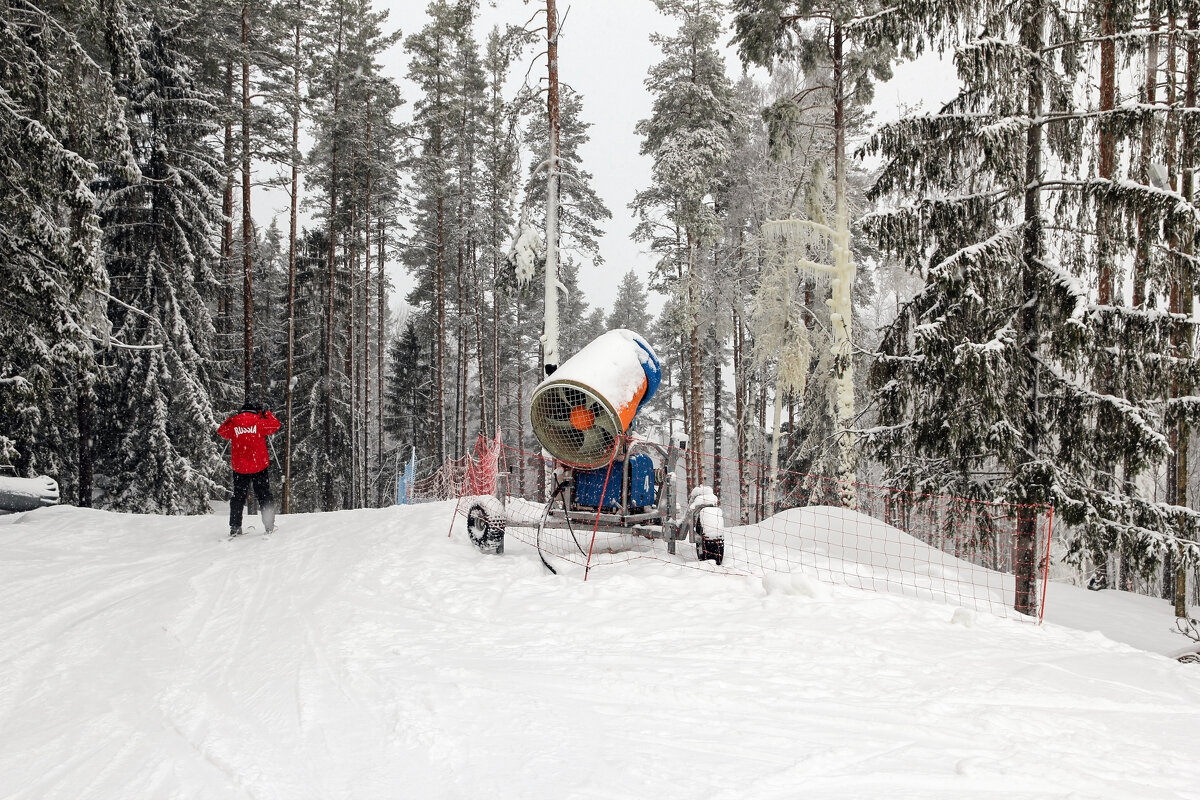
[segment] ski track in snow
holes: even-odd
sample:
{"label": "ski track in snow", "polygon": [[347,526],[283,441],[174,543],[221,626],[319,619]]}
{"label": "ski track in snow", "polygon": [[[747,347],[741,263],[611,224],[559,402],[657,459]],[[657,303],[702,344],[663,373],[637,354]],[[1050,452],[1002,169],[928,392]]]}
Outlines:
{"label": "ski track in snow", "polygon": [[[533,550],[510,539],[506,556],[482,557],[466,542],[461,518],[448,539],[453,502],[411,507],[291,516],[274,536],[221,541],[222,519],[119,515],[60,506],[0,524],[0,796],[5,800],[108,798],[454,798],[1006,798],[1200,798],[1200,669],[1084,631],[1005,620],[911,598],[819,584],[808,574],[759,579],[672,568],[657,560],[595,569],[586,583],[575,570],[549,576]],[[1078,591],[1062,599],[1066,605],[1090,598]],[[1121,593],[1103,593],[1110,607]]]}

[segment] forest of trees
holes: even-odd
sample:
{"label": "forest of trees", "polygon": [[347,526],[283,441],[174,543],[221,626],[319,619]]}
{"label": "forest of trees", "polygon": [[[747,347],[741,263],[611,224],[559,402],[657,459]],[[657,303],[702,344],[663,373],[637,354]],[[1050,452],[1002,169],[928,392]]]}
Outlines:
{"label": "forest of trees", "polygon": [[[965,498],[1051,504],[1077,559],[1102,582],[1183,597],[1196,554],[1196,403],[1197,81],[1200,75],[1199,3],[1164,0],[943,0],[652,0],[662,25],[650,39],[661,53],[644,80],[651,111],[635,128],[651,168],[629,208],[610,209],[593,187],[587,100],[566,82],[546,100],[547,2],[528,26],[480,31],[478,0],[433,0],[404,30],[366,0],[150,0],[135,7],[120,0],[3,0],[0,46],[0,463],[57,477],[69,502],[130,511],[199,514],[225,493],[224,461],[214,425],[250,396],[275,409],[286,426],[277,442],[285,513],[389,503],[397,467],[415,447],[425,469],[469,451],[477,433],[501,429],[508,444],[535,452],[524,407],[540,378],[547,240],[558,269],[562,358],[613,326],[645,333],[665,362],[662,389],[639,424],[644,432],[687,435],[694,449],[796,471]],[[957,71],[955,97],[878,126],[870,114],[875,89],[897,64],[932,52]],[[613,213],[634,215],[637,239],[655,256],[649,275],[612,264],[613,308],[593,308],[579,289],[580,274],[605,263],[599,242]],[[402,319],[392,320],[387,265],[400,262],[413,279]],[[291,198],[289,218],[263,224],[254,200],[266,186]],[[404,54],[405,88],[380,65],[387,52]],[[690,482],[733,481],[692,462]]]}

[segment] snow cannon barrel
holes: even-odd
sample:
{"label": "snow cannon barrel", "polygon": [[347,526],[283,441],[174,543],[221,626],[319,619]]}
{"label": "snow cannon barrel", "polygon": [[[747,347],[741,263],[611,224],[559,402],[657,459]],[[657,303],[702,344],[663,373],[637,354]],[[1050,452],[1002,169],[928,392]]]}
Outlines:
{"label": "snow cannon barrel", "polygon": [[561,365],[534,389],[530,416],[535,435],[544,449],[558,460],[577,467],[594,468],[608,463],[619,436],[628,431],[641,407],[653,397],[661,379],[660,360],[644,338],[630,330],[618,329],[602,334]]}

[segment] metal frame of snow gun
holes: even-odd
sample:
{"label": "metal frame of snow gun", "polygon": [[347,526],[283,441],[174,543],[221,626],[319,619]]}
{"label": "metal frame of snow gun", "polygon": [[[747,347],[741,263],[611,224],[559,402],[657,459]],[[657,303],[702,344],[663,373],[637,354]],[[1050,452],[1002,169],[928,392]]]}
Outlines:
{"label": "metal frame of snow gun", "polygon": [[[582,558],[589,561],[595,533],[611,533],[664,541],[670,554],[677,555],[677,542],[686,540],[694,543],[698,561],[711,560],[720,566],[724,557],[723,520],[717,499],[707,486],[691,490],[686,508],[680,507],[676,468],[682,450],[628,437],[620,437],[607,468],[585,470],[556,460],[553,474],[553,485],[537,527],[536,546],[543,564],[552,572],[557,572],[547,559],[542,544],[546,528],[565,530]],[[467,532],[472,543],[483,553],[502,553],[508,521],[505,506],[506,487],[499,482],[496,497],[477,498],[467,513]],[[652,504],[636,505],[631,489],[634,458],[639,455],[650,455],[653,464],[654,500]],[[596,502],[580,501],[577,481],[580,473],[604,474],[604,485]],[[608,483],[616,480],[619,491],[609,493]]]}

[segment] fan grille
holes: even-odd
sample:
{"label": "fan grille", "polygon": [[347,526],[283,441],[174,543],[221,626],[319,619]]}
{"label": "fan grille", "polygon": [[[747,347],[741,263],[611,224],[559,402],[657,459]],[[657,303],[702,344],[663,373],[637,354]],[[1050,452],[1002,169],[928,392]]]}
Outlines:
{"label": "fan grille", "polygon": [[536,438],[546,451],[559,460],[576,466],[595,467],[608,463],[619,435],[623,432],[620,419],[607,402],[586,387],[574,383],[558,382],[543,386],[534,395],[531,406],[531,420]]}

